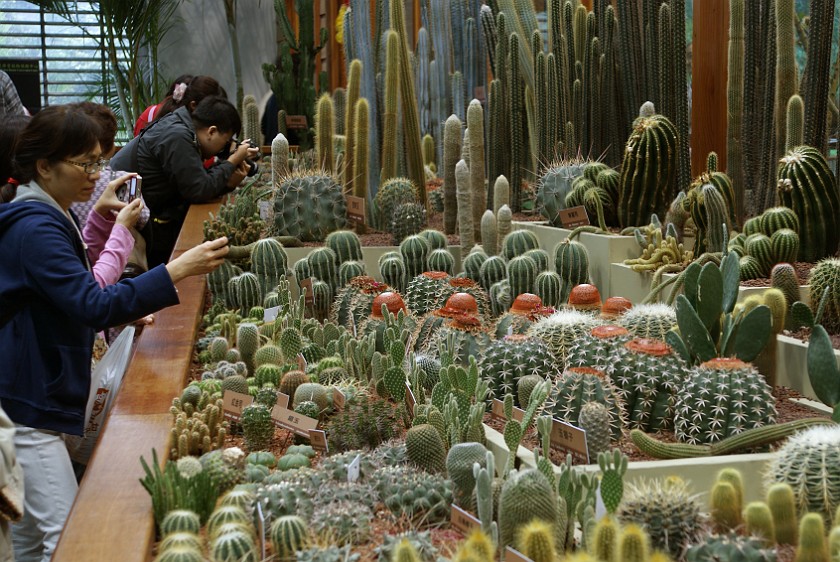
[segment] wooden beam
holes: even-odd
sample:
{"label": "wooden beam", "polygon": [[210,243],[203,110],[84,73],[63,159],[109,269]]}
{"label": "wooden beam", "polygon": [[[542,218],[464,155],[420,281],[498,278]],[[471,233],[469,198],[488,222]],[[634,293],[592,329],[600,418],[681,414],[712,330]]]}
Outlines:
{"label": "wooden beam", "polygon": [[692,49],[692,105],[691,128],[691,152],[692,174],[696,176],[705,170],[707,154],[714,150],[718,156],[718,170],[726,170],[727,115],[728,43],[729,9],[728,0],[705,0],[694,3]]}
{"label": "wooden beam", "polygon": [[[183,280],[177,286],[181,303],[157,313],[155,323],[144,329],[114,405],[109,414],[53,557],[53,562],[111,562],[149,562],[155,531],[150,497],[139,481],[144,474],[139,461],[141,455],[151,462],[151,449],[157,450],[161,462],[168,458],[172,417],[169,410],[172,398],[180,394],[189,375],[191,358],[205,299],[205,278],[201,276]],[[173,253],[175,257],[203,240],[203,223],[209,212],[218,212],[220,202],[191,206]]]}

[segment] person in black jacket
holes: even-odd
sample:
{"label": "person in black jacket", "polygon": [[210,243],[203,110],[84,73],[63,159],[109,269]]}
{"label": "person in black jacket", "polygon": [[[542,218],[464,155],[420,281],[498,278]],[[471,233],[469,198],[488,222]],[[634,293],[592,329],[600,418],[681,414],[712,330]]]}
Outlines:
{"label": "person in black jacket", "polygon": [[142,178],[142,195],[152,214],[148,229],[143,233],[146,238],[148,264],[150,268],[168,261],[190,204],[208,202],[234,189],[247,176],[248,166],[244,161],[256,156],[258,149],[243,141],[227,159],[208,169],[203,168],[203,160],[217,154],[230,145],[234,134],[241,129],[241,120],[234,106],[224,98],[212,96],[202,99],[190,114],[187,107],[182,107],[149,125],[111,160],[111,168],[139,174]]}
{"label": "person in black jacket", "polygon": [[[0,374],[0,404],[17,427],[15,438],[17,457],[24,472],[24,513],[22,521],[12,528],[15,553],[18,562],[44,562],[50,560],[78,487],[62,434],[82,435],[91,381],[91,355],[95,332],[131,321],[179,302],[175,283],[187,277],[207,273],[221,265],[228,250],[226,238],[209,241],[188,250],[175,259],[136,277],[100,288],[92,273],[90,259],[70,204],[90,199],[104,162],[98,140],[100,126],[78,106],[49,106],[34,116],[20,134],[14,152],[15,177],[20,183],[14,201],[0,206],[0,355],[4,361]],[[126,204],[114,201],[115,210]]]}

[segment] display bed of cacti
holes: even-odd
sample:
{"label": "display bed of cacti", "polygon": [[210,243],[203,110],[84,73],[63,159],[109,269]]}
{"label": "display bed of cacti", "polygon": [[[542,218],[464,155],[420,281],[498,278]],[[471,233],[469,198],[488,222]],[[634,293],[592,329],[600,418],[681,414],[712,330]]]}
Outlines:
{"label": "display bed of cacti", "polygon": [[[808,342],[811,335],[811,328],[807,327],[802,327],[794,331],[784,330],[783,335],[800,340],[806,343]],[[829,332],[829,336],[832,346],[836,350],[840,350],[840,333],[833,333]]]}
{"label": "display bed of cacti", "polygon": [[[787,387],[778,386],[774,390],[775,402],[777,414],[777,423],[824,416],[813,409],[792,400],[803,397],[797,392]],[[626,432],[622,437],[614,442],[614,446],[626,454],[631,462],[657,460],[657,459],[641,451],[632,441]],[[526,432],[521,444],[529,451],[539,446],[539,437],[534,426]],[[677,442],[674,432],[669,430],[663,430],[651,434],[655,439],[672,444]],[[504,428],[504,421],[493,417],[489,412],[485,417],[484,423],[490,427],[502,432]],[[563,462],[566,454],[553,450],[550,454],[551,460],[556,464]],[[742,452],[765,452],[776,449],[779,445],[773,445],[768,448]],[[840,346],[840,336],[834,336],[833,341]],[[829,417],[826,413],[824,417]]]}
{"label": "display bed of cacti", "polygon": [[[792,265],[798,277],[802,284],[806,284],[811,271],[816,264],[812,262],[794,262]],[[743,280],[739,283],[743,287],[767,287],[771,286],[771,279],[768,277],[762,277],[753,279]]]}

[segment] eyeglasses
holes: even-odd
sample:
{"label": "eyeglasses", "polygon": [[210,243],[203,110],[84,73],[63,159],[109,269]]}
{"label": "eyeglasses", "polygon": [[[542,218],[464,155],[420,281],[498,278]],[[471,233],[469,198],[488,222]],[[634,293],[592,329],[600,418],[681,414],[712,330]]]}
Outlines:
{"label": "eyeglasses", "polygon": [[91,175],[99,172],[105,168],[108,164],[108,160],[102,159],[98,160],[94,162],[85,162],[87,163],[73,161],[65,159],[60,161],[77,166],[83,169],[85,173]]}

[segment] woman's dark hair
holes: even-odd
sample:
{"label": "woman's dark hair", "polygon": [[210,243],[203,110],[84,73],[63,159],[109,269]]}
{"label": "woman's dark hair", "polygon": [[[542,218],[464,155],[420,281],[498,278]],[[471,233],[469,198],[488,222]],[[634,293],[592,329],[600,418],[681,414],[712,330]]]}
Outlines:
{"label": "woman's dark hair", "polygon": [[170,86],[165,96],[166,97],[172,96],[177,85],[181,83],[188,84],[192,79],[193,81],[194,76],[189,74],[181,75],[174,80]]}
{"label": "woman's dark hair", "polygon": [[45,159],[52,164],[69,157],[93,151],[98,144],[102,132],[99,124],[78,107],[73,105],[55,105],[44,108],[33,117],[20,134],[16,145],[14,157],[14,177],[21,183],[29,182],[36,177],[36,164],[38,160]]}
{"label": "woman's dark hair", "polygon": [[192,114],[192,119],[197,128],[203,128],[215,126],[223,133],[238,133],[241,128],[241,119],[235,107],[227,100],[221,97],[216,96],[212,96],[203,99],[196,107]]}
{"label": "woman's dark hair", "polygon": [[193,101],[197,105],[205,98],[211,96],[223,96],[223,91],[220,85],[213,77],[204,75],[199,75],[191,78],[189,81],[184,81],[186,88],[181,99],[176,101],[172,94],[168,95],[156,115],[155,120],[159,119],[181,107],[185,106],[189,109]]}
{"label": "woman's dark hair", "polygon": [[94,103],[89,101],[85,101],[71,104],[71,105],[76,106],[96,121],[101,129],[101,133],[99,139],[100,149],[103,154],[109,154],[114,147],[114,143],[118,127],[118,123],[116,117],[112,111],[107,105]]}
{"label": "woman's dark hair", "polygon": [[16,142],[21,131],[23,130],[30,119],[30,116],[19,114],[8,114],[0,120],[0,203],[6,203],[11,201],[16,195],[16,184],[8,182],[8,179],[15,178],[13,170],[13,158]]}

